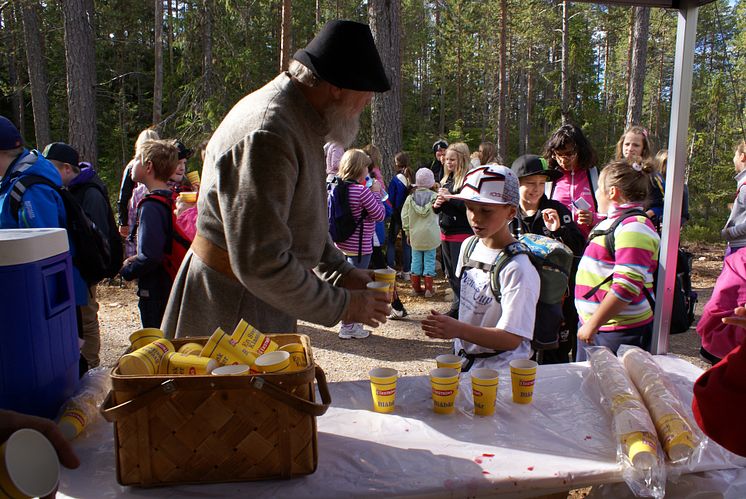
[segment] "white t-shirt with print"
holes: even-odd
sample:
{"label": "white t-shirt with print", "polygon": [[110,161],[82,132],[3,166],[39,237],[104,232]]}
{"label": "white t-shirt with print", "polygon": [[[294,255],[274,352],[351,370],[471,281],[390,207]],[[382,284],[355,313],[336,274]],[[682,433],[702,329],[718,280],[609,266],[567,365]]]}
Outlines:
{"label": "white t-shirt with print", "polygon": [[[495,327],[524,338],[515,350],[505,352],[496,356],[476,360],[471,368],[485,367],[496,369],[506,367],[512,359],[529,359],[532,354],[530,342],[533,337],[536,307],[540,289],[539,276],[534,266],[526,255],[520,254],[509,260],[499,274],[500,287],[502,295],[501,302],[496,301],[490,287],[490,273],[476,268],[469,268],[461,275],[463,254],[467,246],[466,242],[462,246],[456,273],[461,276],[461,287],[459,311],[459,320],[473,325],[491,328]],[[479,240],[472,253],[470,259],[488,264],[493,264],[502,250],[489,249]],[[495,351],[457,338],[454,342],[455,352],[463,351],[473,354]]]}

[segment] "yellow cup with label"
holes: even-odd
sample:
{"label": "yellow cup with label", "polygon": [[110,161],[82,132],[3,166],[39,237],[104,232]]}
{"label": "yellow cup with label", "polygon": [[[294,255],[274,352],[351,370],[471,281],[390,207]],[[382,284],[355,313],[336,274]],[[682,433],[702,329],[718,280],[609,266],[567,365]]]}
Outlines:
{"label": "yellow cup with label", "polygon": [[204,375],[209,374],[218,366],[217,362],[213,359],[196,355],[191,355],[179,353],[168,353],[162,359],[159,370],[159,374],[174,375]]}
{"label": "yellow cup with label", "polygon": [[249,366],[245,365],[227,365],[223,366],[220,366],[214,369],[211,373],[212,375],[223,376],[235,376],[248,375],[250,374],[250,370]]}
{"label": "yellow cup with label", "polygon": [[278,350],[278,345],[271,339],[260,332],[243,320],[241,320],[235,329],[231,336],[232,340],[244,354],[252,354],[255,358],[265,353]]}
{"label": "yellow cup with label", "polygon": [[200,355],[202,357],[207,357],[216,360],[219,365],[252,365],[255,360],[255,356],[249,352],[245,352],[236,346],[236,342],[220,328],[217,328],[204,347]]}
{"label": "yellow cup with label", "polygon": [[386,298],[390,303],[393,299],[392,286],[390,283],[382,281],[373,281],[366,284],[367,289],[384,293],[386,294]]}
{"label": "yellow cup with label", "polygon": [[653,467],[657,459],[657,447],[654,436],[646,432],[632,432],[622,436],[622,442],[626,451],[627,456],[636,468],[640,468],[647,469]]}
{"label": "yellow cup with label", "polygon": [[392,413],[395,407],[396,387],[398,374],[397,370],[389,368],[375,368],[368,372],[371,384],[371,391],[374,411],[381,413]]}
{"label": "yellow cup with label", "polygon": [[158,373],[161,362],[164,356],[168,353],[175,351],[173,344],[168,339],[159,339],[150,343],[131,353],[124,355],[119,361],[119,372],[124,375],[153,375]]}
{"label": "yellow cup with label", "polygon": [[449,414],[453,412],[455,407],[455,402],[458,391],[459,381],[459,371],[451,368],[437,368],[430,371],[430,377],[433,405],[434,412],[440,414]]}
{"label": "yellow cup with label", "polygon": [[0,447],[0,497],[7,497],[15,499],[38,497],[44,497],[54,492],[59,480],[59,461],[55,449],[46,437],[37,430],[25,428],[15,431]]}
{"label": "yellow cup with label", "polygon": [[145,328],[136,331],[129,335],[129,339],[131,346],[131,351],[134,351],[158,339],[164,338],[164,333],[160,329],[154,328]]}
{"label": "yellow cup with label", "polygon": [[461,371],[463,358],[461,356],[453,354],[443,354],[437,356],[435,360],[438,368],[450,368],[458,370],[459,372]]}
{"label": "yellow cup with label", "polygon": [[380,269],[374,269],[374,280],[377,281],[388,282],[393,286],[395,282],[396,274],[396,270],[389,268],[384,268]]}
{"label": "yellow cup with label", "polygon": [[514,403],[523,404],[528,404],[532,402],[536,377],[537,363],[534,361],[526,359],[516,359],[509,362],[511,376],[512,388],[512,399]]}
{"label": "yellow cup with label", "polygon": [[176,352],[179,353],[189,355],[195,355],[199,356],[204,347],[198,343],[186,343],[180,347]]}
{"label": "yellow cup with label", "polygon": [[200,176],[198,171],[191,171],[186,173],[186,176],[189,181],[192,185],[201,183],[200,182]]}
{"label": "yellow cup with label", "polygon": [[179,194],[179,199],[187,203],[195,203],[197,200],[197,192],[182,192],[180,193]]}
{"label": "yellow cup with label", "polygon": [[279,351],[279,350],[263,354],[258,357],[253,365],[252,370],[259,373],[265,373],[267,374],[284,372],[288,370],[290,363],[290,353],[286,351]]}
{"label": "yellow cup with label", "polygon": [[480,368],[470,371],[475,415],[484,416],[489,416],[494,414],[498,385],[498,371],[487,368]]}
{"label": "yellow cup with label", "polygon": [[290,362],[289,371],[299,371],[304,369],[308,366],[305,354],[305,350],[302,344],[298,343],[291,343],[282,346],[278,349],[281,351],[285,351],[290,353]]}

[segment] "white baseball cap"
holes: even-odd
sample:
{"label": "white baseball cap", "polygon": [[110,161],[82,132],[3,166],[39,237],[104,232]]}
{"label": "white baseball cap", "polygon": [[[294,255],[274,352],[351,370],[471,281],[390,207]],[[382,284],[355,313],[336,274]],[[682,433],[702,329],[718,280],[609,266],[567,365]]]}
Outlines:
{"label": "white baseball cap", "polygon": [[462,187],[459,193],[445,196],[450,199],[458,199],[481,203],[496,204],[518,206],[519,202],[519,180],[515,173],[506,166],[492,164],[474,168],[467,173]]}

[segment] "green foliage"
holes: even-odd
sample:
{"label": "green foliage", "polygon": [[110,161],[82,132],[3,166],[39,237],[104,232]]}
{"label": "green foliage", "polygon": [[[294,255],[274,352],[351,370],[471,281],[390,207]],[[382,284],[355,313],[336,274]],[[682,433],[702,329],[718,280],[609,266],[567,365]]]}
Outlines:
{"label": "green foliage", "polygon": [[[501,0],[403,0],[401,4],[402,102],[403,144],[414,166],[432,162],[431,144],[439,137],[467,143],[473,151],[482,140],[496,141],[497,129]],[[170,14],[164,1],[164,83],[162,136],[179,138],[193,148],[209,137],[228,111],[241,97],[265,84],[278,73],[281,3],[276,0],[183,0]],[[692,221],[683,234],[688,239],[716,240],[734,190],[731,149],[742,136],[746,64],[746,1],[718,0],[701,8],[695,58],[687,163]],[[138,132],[152,124],[154,66],[153,3],[118,0],[96,0],[95,5],[99,170],[113,192],[117,190],[123,166],[129,161]],[[623,131],[626,114],[630,8],[597,4],[569,3],[569,61],[570,119],[583,127],[603,164],[613,156],[615,143]],[[507,108],[508,164],[522,151],[525,137],[527,152],[540,153],[547,138],[562,122],[560,82],[562,2],[551,0],[507,1]],[[643,120],[657,149],[667,147],[677,16],[676,11],[652,9],[644,90]],[[61,2],[44,2],[41,21],[49,83],[51,129],[54,140],[67,140],[66,75]],[[25,137],[34,137],[33,122],[21,22],[8,22],[18,11],[13,1],[3,12],[2,44],[9,52],[0,59],[0,113],[12,116],[11,95],[20,89],[24,98]],[[325,21],[341,18],[368,22],[368,4],[357,0],[293,2],[292,47],[303,47]],[[356,146],[370,142],[370,112],[365,112]],[[203,60],[208,33],[212,48],[211,73]],[[14,59],[20,80],[12,84],[7,72],[10,61]],[[190,169],[200,168],[196,159],[191,160]],[[207,33],[207,18],[212,18],[211,31]]]}

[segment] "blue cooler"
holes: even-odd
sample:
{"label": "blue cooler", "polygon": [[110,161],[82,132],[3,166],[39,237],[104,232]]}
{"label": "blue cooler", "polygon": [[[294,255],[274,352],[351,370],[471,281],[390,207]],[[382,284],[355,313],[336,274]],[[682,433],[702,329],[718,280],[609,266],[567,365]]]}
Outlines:
{"label": "blue cooler", "polygon": [[62,229],[0,229],[0,408],[53,418],[60,407],[77,389],[80,356],[76,322],[75,298],[72,281],[72,266],[66,231]]}

